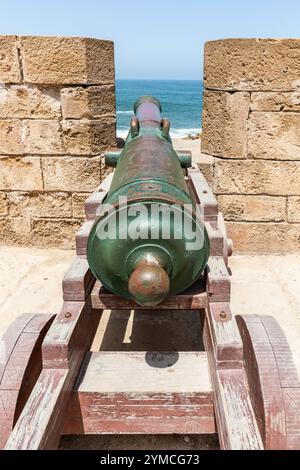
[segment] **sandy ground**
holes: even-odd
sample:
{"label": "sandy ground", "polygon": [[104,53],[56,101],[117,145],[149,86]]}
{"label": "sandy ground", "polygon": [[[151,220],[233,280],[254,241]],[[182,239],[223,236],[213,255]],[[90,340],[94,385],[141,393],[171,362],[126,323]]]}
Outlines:
{"label": "sandy ground", "polygon": [[[300,376],[300,255],[290,255],[286,256],[233,256],[229,262],[232,273],[232,308],[234,313],[245,314],[251,313],[273,315],[278,321],[288,338]],[[74,252],[54,249],[44,250],[28,248],[15,248],[2,246],[0,250],[0,336],[4,332],[13,319],[25,312],[57,313],[62,303],[61,286],[62,277],[74,256]],[[169,449],[173,448],[184,449],[204,449],[217,447],[217,440],[215,436],[104,436],[100,437],[75,438],[65,437],[61,444],[62,448],[124,449],[128,448]],[[128,313],[106,312],[103,318],[102,325],[98,332],[97,342],[102,345],[102,349],[110,349],[123,346],[125,329],[124,320],[129,324]],[[176,344],[179,350],[182,346],[194,348],[199,346],[196,340],[197,334],[193,336],[189,332],[198,332],[191,326],[194,320],[192,316],[178,328],[175,322],[165,328],[172,339],[172,347]],[[146,321],[131,348],[151,347],[151,343],[142,331],[153,339],[150,324]],[[165,344],[166,339],[161,337],[159,341]],[[156,340],[155,347],[160,347],[160,343]],[[107,331],[108,323],[110,327],[109,335]],[[173,335],[169,334],[171,327]],[[189,344],[185,343],[188,337]]]}

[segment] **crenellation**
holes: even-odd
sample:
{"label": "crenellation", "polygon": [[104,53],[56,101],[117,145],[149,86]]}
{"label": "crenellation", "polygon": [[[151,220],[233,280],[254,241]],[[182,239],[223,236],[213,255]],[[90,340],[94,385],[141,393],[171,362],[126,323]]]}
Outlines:
{"label": "crenellation", "polygon": [[227,39],[205,43],[205,49],[202,151],[214,156],[214,166],[213,187],[227,223],[229,235],[234,241],[235,252],[278,253],[300,251],[300,83],[299,78],[300,56],[300,39]]}
{"label": "crenellation", "polygon": [[[2,231],[1,242],[25,245],[73,247],[74,235],[83,216],[83,195],[87,196],[100,182],[106,170],[101,162],[101,156],[106,149],[115,146],[116,138],[115,120],[114,46],[111,41],[84,38],[19,36],[0,36],[0,214]],[[53,234],[50,241],[49,234],[53,228]]]}

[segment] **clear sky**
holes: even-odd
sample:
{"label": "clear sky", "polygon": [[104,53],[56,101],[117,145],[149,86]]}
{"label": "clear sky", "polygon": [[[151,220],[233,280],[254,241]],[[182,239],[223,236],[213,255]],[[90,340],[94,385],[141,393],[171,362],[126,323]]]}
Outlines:
{"label": "clear sky", "polygon": [[103,39],[110,39],[115,42],[117,78],[188,79],[202,79],[203,45],[207,40],[231,37],[300,37],[300,0],[137,0],[0,0],[0,34],[64,35],[97,37]]}

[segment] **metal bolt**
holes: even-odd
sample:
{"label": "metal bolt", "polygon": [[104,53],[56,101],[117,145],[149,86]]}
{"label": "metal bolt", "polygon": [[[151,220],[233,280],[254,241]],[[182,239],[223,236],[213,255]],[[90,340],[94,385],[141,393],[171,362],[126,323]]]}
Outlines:
{"label": "metal bolt", "polygon": [[71,313],[70,312],[66,312],[64,316],[66,317],[64,318],[70,318],[71,317]]}
{"label": "metal bolt", "polygon": [[201,191],[205,194],[209,191],[206,190]]}
{"label": "metal bolt", "polygon": [[227,318],[226,317],[226,312],[225,311],[221,311],[220,313],[220,317],[223,319]]}

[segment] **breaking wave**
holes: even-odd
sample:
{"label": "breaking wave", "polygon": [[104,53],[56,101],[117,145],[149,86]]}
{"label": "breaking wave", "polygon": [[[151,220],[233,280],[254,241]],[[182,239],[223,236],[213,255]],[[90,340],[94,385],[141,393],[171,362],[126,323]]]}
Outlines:
{"label": "breaking wave", "polygon": [[[201,128],[182,128],[178,129],[172,129],[170,133],[172,139],[173,138],[184,138],[190,136],[195,136],[201,132]],[[125,139],[127,136],[129,129],[127,128],[125,129],[117,129],[117,137]]]}

